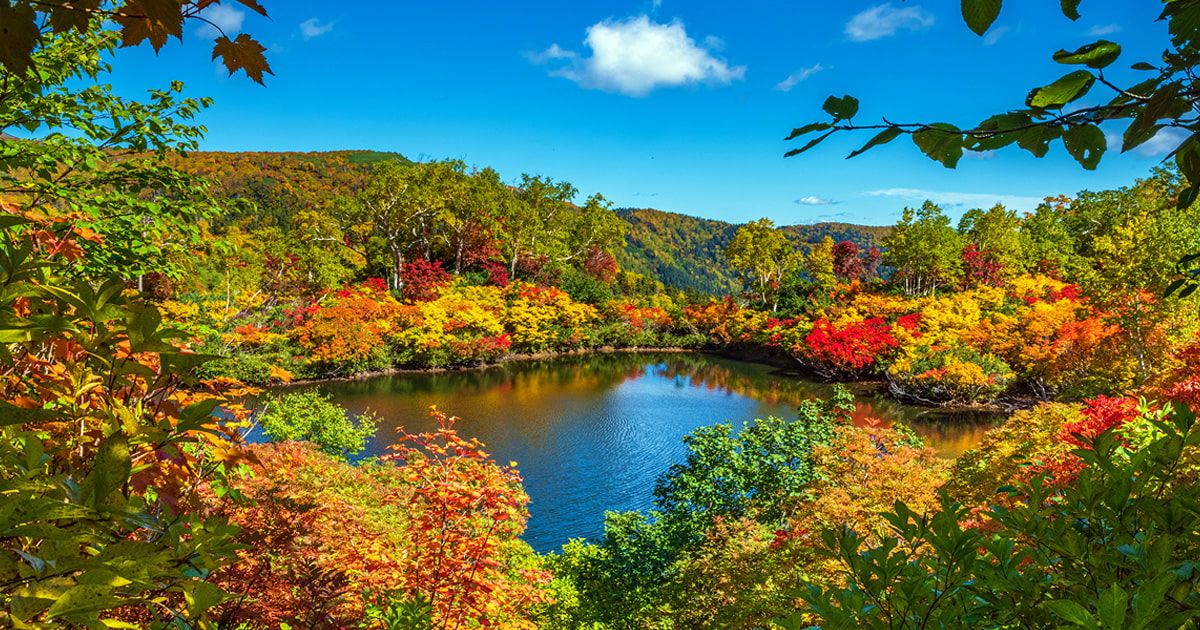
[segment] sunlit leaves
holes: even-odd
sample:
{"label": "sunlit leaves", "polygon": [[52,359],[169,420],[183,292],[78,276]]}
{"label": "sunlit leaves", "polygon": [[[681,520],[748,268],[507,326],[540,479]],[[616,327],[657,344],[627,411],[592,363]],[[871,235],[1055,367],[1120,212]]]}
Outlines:
{"label": "sunlit leaves", "polygon": [[1091,72],[1080,70],[1065,75],[1047,86],[1034,89],[1030,94],[1026,103],[1031,107],[1042,109],[1057,109],[1084,96],[1095,82],[1095,77]]}
{"label": "sunlit leaves", "polygon": [[1094,69],[1102,69],[1113,63],[1119,56],[1121,52],[1121,47],[1115,43],[1104,39],[1082,47],[1072,52],[1060,50],[1053,55],[1054,60],[1063,64],[1082,64]]}

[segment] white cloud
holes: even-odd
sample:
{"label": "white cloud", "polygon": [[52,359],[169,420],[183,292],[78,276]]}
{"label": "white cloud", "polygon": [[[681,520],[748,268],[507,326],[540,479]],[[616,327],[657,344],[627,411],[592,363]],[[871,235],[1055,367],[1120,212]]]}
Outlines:
{"label": "white cloud", "polygon": [[1105,25],[1095,25],[1087,32],[1091,36],[1097,37],[1114,34],[1120,31],[1122,27],[1118,24],[1109,24]]}
{"label": "white cloud", "polygon": [[334,28],[335,22],[322,23],[318,18],[314,17],[302,22],[299,26],[303,39],[310,39],[321,36],[330,32]]}
{"label": "white cloud", "polygon": [[845,26],[845,34],[853,41],[861,42],[879,39],[893,35],[899,30],[904,29],[918,31],[930,28],[935,22],[935,17],[918,6],[907,6],[903,8],[896,8],[889,2],[868,9],[854,16]]}
{"label": "white cloud", "polygon": [[998,203],[1002,204],[1011,209],[1027,211],[1032,211],[1042,202],[1043,198],[1039,197],[984,193],[971,193],[936,191],[907,188],[890,188],[865,192],[867,196],[898,198],[908,201],[919,202],[929,200],[935,203],[949,207],[989,207]]}
{"label": "white cloud", "polygon": [[810,195],[795,200],[794,203],[801,205],[812,206],[837,205],[839,202],[817,196]]}
{"label": "white cloud", "polygon": [[791,90],[797,84],[805,80],[826,68],[819,63],[812,66],[800,69],[789,76],[775,86],[776,90],[787,92]]}
{"label": "white cloud", "polygon": [[201,36],[214,38],[219,36],[223,33],[230,38],[241,30],[245,17],[245,12],[231,6],[223,5],[213,5],[203,11],[199,16],[208,22],[201,25],[198,32]]}
{"label": "white cloud", "polygon": [[615,92],[631,96],[643,96],[657,88],[703,83],[724,84],[744,78],[745,66],[731,66],[724,60],[712,55],[712,46],[699,46],[686,32],[684,25],[678,20],[665,24],[653,23],[648,16],[642,15],[619,21],[607,20],[589,26],[584,44],[592,51],[587,57],[554,45],[544,51],[525,55],[534,63],[545,63],[552,60],[568,60],[568,64],[552,71],[551,75],[570,79],[585,88]]}
{"label": "white cloud", "polygon": [[986,33],[983,39],[983,44],[987,46],[992,46],[999,42],[1011,29],[1009,26],[1000,26],[991,29]]}
{"label": "white cloud", "polygon": [[[1162,129],[1153,137],[1132,150],[1135,153],[1144,157],[1159,157],[1164,156],[1175,150],[1188,138],[1189,134],[1183,130],[1168,127]],[[1119,151],[1124,139],[1119,137],[1115,139],[1110,138],[1109,145],[1111,150]]]}

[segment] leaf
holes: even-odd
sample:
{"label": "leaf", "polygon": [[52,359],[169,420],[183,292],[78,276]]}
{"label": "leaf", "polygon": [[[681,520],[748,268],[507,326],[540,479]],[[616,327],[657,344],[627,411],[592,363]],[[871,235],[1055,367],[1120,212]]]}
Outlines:
{"label": "leaf", "polygon": [[95,462],[91,472],[84,481],[81,488],[81,498],[85,503],[94,507],[100,507],[109,496],[127,483],[132,469],[131,454],[127,438],[121,433],[115,433],[102,442],[95,456]]}
{"label": "leaf", "polygon": [[33,66],[31,56],[40,39],[36,15],[31,6],[25,3],[18,3],[11,7],[8,1],[0,2],[0,64],[15,74],[22,75]]}
{"label": "leaf", "polygon": [[853,118],[859,110],[859,100],[849,95],[846,95],[840,98],[833,96],[828,97],[823,105],[823,110],[835,118],[835,120],[845,120]]}
{"label": "leaf", "polygon": [[1124,625],[1128,603],[1128,594],[1117,584],[1113,584],[1110,588],[1101,594],[1098,604],[1099,619],[1105,628],[1118,629]]}
{"label": "leaf", "polygon": [[816,131],[821,131],[829,129],[832,126],[828,123],[813,123],[797,128],[793,129],[791,133],[784,140],[791,140],[803,135]]}
{"label": "leaf", "polygon": [[12,425],[48,421],[54,419],[58,416],[57,412],[51,410],[39,408],[32,409],[15,406],[8,402],[0,400],[0,426]]}
{"label": "leaf", "polygon": [[1139,62],[1132,64],[1131,69],[1145,71],[1153,71],[1158,69],[1151,64],[1144,62]]}
{"label": "leaf", "polygon": [[1092,73],[1084,70],[1079,70],[1063,76],[1049,85],[1034,89],[1030,94],[1027,100],[1028,106],[1042,109],[1050,109],[1059,108],[1085,95],[1095,82],[1095,78]]}
{"label": "leaf", "polygon": [[1087,628],[1097,628],[1097,624],[1091,614],[1081,605],[1073,601],[1065,600],[1058,600],[1045,603],[1044,606],[1054,614],[1060,618],[1073,624]]}
{"label": "leaf", "polygon": [[182,39],[183,4],[177,0],[125,0],[124,4],[119,8],[114,19],[121,27],[122,47],[133,47],[147,40],[156,51],[160,50],[172,36]]}
{"label": "leaf", "polygon": [[93,584],[80,584],[71,588],[61,595],[47,611],[47,616],[51,619],[83,613],[93,613],[114,608],[124,602],[113,595],[113,589],[108,586]]}
{"label": "leaf", "polygon": [[998,16],[1002,5],[1002,0],[962,0],[961,5],[962,16],[969,28],[978,35],[983,35],[990,27]]}
{"label": "leaf", "polygon": [[225,36],[218,37],[215,41],[212,56],[213,61],[220,58],[231,76],[238,70],[245,72],[248,77],[261,85],[264,85],[264,74],[274,75],[265,57],[265,47],[245,33],[241,33],[234,41]]}
{"label": "leaf", "polygon": [[1060,50],[1053,54],[1053,58],[1057,63],[1078,65],[1082,64],[1094,69],[1102,69],[1115,61],[1121,53],[1121,47],[1116,43],[1105,40],[1100,40],[1094,43],[1086,45],[1072,52]]}
{"label": "leaf", "polygon": [[882,145],[890,142],[903,133],[901,129],[893,127],[882,131],[869,140],[865,145],[849,154],[846,159],[855,157],[876,146]]}
{"label": "leaf", "polygon": [[81,33],[85,32],[90,25],[93,14],[100,8],[101,0],[74,0],[69,7],[58,5],[49,8],[49,18],[52,30],[57,33],[63,33],[73,29]]}
{"label": "leaf", "polygon": [[268,17],[268,13],[260,3],[255,0],[236,0],[241,4],[254,11],[264,17]]}
{"label": "leaf", "polygon": [[1078,11],[1078,6],[1081,0],[1060,0],[1061,9],[1063,14],[1071,20],[1077,20],[1081,17]]}
{"label": "leaf", "polygon": [[935,123],[928,129],[913,133],[913,141],[924,154],[948,168],[955,168],[963,153],[963,136],[958,128],[947,123]]}
{"label": "leaf", "polygon": [[830,131],[810,141],[799,149],[792,150],[785,153],[785,157],[791,157],[807,151],[815,146],[834,133],[833,131]]}
{"label": "leaf", "polygon": [[1084,168],[1088,170],[1095,170],[1107,148],[1107,140],[1102,130],[1094,124],[1089,124],[1083,126],[1073,127],[1066,132],[1063,137],[1064,145],[1070,155]]}
{"label": "leaf", "polygon": [[1181,192],[1177,200],[1177,209],[1184,210],[1191,207],[1196,200],[1198,195],[1200,192],[1200,185],[1192,185],[1182,191]]}
{"label": "leaf", "polygon": [[229,594],[211,583],[203,581],[192,582],[192,588],[185,590],[185,601],[187,605],[189,615],[195,618],[200,618],[205,612],[229,598]]}

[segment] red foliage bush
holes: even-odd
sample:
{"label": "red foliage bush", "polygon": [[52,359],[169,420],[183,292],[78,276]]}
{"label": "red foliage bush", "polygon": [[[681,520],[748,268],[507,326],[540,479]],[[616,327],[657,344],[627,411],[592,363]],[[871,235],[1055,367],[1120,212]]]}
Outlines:
{"label": "red foliage bush", "polygon": [[854,242],[846,240],[836,243],[833,249],[834,265],[834,273],[840,280],[850,281],[862,278],[864,271],[864,262],[860,255],[861,253],[859,246]]}
{"label": "red foliage bush", "polygon": [[437,298],[439,290],[449,285],[453,276],[443,268],[441,261],[428,261],[419,259],[403,265],[401,275],[403,283],[401,291],[403,299],[411,301],[429,301]]}
{"label": "red foliage bush", "polygon": [[983,250],[975,243],[971,243],[964,247],[961,256],[967,278],[974,283],[992,286],[1002,286],[1002,265],[988,252]]}
{"label": "red foliage bush", "polygon": [[803,359],[824,376],[859,377],[875,366],[882,354],[899,346],[888,323],[883,318],[872,318],[851,323],[839,329],[824,317],[815,323],[813,328],[804,338]]}

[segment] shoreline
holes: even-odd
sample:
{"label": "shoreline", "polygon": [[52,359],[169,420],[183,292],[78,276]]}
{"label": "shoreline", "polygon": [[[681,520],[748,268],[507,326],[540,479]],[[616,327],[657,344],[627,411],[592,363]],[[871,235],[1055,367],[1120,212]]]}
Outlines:
{"label": "shoreline", "polygon": [[270,389],[281,389],[297,386],[318,385],[322,383],[355,382],[388,376],[482,371],[499,367],[511,363],[525,363],[594,355],[633,354],[700,354],[769,366],[789,373],[789,377],[815,382],[844,385],[858,395],[867,394],[880,396],[909,406],[941,411],[956,412],[1010,414],[1020,410],[1031,408],[1040,401],[1032,399],[1013,399],[1009,402],[996,401],[990,404],[971,405],[933,404],[899,398],[890,393],[886,378],[876,378],[853,381],[830,381],[806,370],[802,364],[778,353],[760,348],[731,349],[727,348],[691,348],[676,346],[645,346],[625,347],[604,346],[594,348],[509,354],[495,361],[476,364],[421,368],[393,368],[360,372],[348,375],[301,379],[265,386]]}

